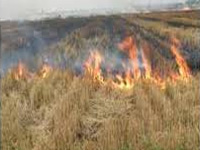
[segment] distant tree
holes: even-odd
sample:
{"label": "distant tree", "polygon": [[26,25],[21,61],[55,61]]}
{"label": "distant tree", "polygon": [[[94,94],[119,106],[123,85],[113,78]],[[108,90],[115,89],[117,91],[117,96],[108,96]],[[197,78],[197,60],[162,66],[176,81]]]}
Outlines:
{"label": "distant tree", "polygon": [[187,0],[186,2],[189,6],[198,5],[200,4],[200,0]]}

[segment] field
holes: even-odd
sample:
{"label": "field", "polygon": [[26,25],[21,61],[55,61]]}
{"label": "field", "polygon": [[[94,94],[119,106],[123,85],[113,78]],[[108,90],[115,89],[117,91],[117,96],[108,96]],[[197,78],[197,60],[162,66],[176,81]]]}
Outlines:
{"label": "field", "polygon": [[[123,14],[108,16],[94,16],[86,18],[70,18],[64,19],[58,18],[35,21],[26,21],[22,23],[14,22],[1,22],[2,28],[2,63],[4,75],[1,80],[1,96],[2,140],[1,144],[3,150],[198,150],[200,139],[200,97],[199,93],[200,63],[200,11],[187,11],[185,12],[171,12],[140,14]],[[122,50],[128,45],[134,46],[134,42],[141,44],[141,58],[137,58],[141,75],[136,79],[137,70],[132,70],[134,74],[128,75],[126,67],[120,66],[122,60],[134,61],[134,55],[127,56],[129,51]],[[108,66],[112,63],[116,63],[110,70]],[[97,57],[99,53],[105,58]],[[142,50],[148,47],[148,52]],[[87,69],[82,68],[83,63]],[[126,80],[129,75],[131,79]],[[118,77],[119,72],[122,76]],[[93,58],[95,62],[92,65]]]}

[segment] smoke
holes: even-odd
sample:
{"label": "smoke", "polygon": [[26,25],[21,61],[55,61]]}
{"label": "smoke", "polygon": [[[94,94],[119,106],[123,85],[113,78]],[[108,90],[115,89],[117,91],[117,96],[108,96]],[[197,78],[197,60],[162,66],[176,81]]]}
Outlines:
{"label": "smoke", "polygon": [[2,20],[11,19],[11,20],[15,19],[19,20],[20,19],[29,19],[38,14],[42,12],[46,12],[63,11],[86,10],[99,9],[108,8],[112,9],[113,8],[123,9],[125,10],[129,7],[156,5],[174,3],[183,2],[186,0],[180,0],[176,1],[172,0],[161,0],[163,1],[157,0],[141,0],[143,1],[137,0],[80,0],[66,0],[42,0],[44,1],[38,0],[8,0],[1,0],[0,3],[0,17]]}
{"label": "smoke", "polygon": [[[22,39],[23,43],[23,44],[15,49],[4,50],[2,51],[1,60],[1,70],[2,74],[6,73],[9,69],[14,67],[20,62],[24,63],[25,64],[30,68],[34,70],[35,68],[36,70],[38,66],[38,62],[37,62],[40,57],[42,57],[42,51],[47,44],[46,43],[43,39],[41,33],[37,31],[33,28],[30,26],[24,26],[23,24],[23,28],[21,28],[18,32],[19,37],[13,34],[10,40],[13,40]],[[7,35],[2,35],[2,38],[5,38],[3,37]]]}

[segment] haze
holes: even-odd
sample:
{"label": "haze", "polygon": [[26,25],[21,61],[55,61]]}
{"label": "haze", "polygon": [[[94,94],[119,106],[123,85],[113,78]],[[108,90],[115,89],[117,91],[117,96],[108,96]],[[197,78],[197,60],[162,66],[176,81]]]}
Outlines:
{"label": "haze", "polygon": [[82,10],[98,9],[109,8],[122,9],[122,8],[126,9],[126,7],[137,5],[147,5],[152,4],[150,5],[160,4],[165,5],[163,4],[182,2],[185,0],[177,0],[174,2],[174,0],[122,0],[41,0],[0,0],[0,16],[1,20],[24,19],[28,19],[31,15],[35,15],[39,12],[44,12],[61,11]]}

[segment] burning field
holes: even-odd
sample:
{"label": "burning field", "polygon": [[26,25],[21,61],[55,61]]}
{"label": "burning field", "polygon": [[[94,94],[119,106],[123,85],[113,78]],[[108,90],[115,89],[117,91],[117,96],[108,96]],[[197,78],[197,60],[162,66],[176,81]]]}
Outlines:
{"label": "burning field", "polygon": [[[199,122],[200,112],[199,90],[200,50],[200,32],[199,11],[188,11],[154,14],[139,14],[133,15],[129,14],[110,16],[101,16],[85,18],[57,19],[34,22],[26,22],[19,24],[15,22],[3,23],[2,45],[3,49],[2,58],[2,105],[2,149],[39,150],[142,150],[198,150],[200,139],[200,126]],[[8,41],[9,37],[13,40]]]}
{"label": "burning field", "polygon": [[[113,88],[126,89],[132,89],[135,83],[139,80],[146,80],[154,84],[158,85],[161,89],[165,89],[166,83],[168,81],[175,85],[177,80],[181,80],[187,82],[192,77],[190,68],[188,67],[187,63],[181,55],[178,49],[180,45],[180,41],[178,39],[174,38],[171,39],[172,43],[170,47],[170,50],[174,58],[178,68],[176,73],[171,70],[167,70],[169,71],[165,74],[161,74],[159,71],[155,72],[152,69],[150,59],[148,58],[149,48],[146,42],[141,43],[141,45],[137,46],[136,41],[132,36],[127,37],[120,43],[118,45],[119,50],[124,54],[124,58],[118,60],[110,58],[106,58],[97,50],[91,50],[88,57],[82,65],[81,68],[83,71],[83,76],[90,76],[93,81],[97,82],[103,86],[105,85],[109,85]],[[25,65],[23,63],[19,62],[18,66],[11,71],[13,78],[18,81],[22,79],[29,80],[38,79],[42,79],[46,78],[49,73],[53,72],[53,68],[49,64],[45,64],[41,67],[40,71],[36,74],[29,72]],[[120,61],[120,65],[118,61]]]}

